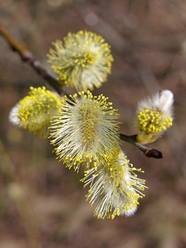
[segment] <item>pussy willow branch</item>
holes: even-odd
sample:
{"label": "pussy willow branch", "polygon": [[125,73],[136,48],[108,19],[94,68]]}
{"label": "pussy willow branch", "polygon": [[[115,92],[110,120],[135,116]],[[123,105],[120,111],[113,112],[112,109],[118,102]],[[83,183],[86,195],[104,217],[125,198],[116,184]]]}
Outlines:
{"label": "pussy willow branch", "polygon": [[[6,40],[9,44],[13,51],[17,52],[23,61],[25,62],[33,68],[42,78],[46,80],[49,85],[59,94],[61,95],[62,92],[65,93],[68,98],[71,99],[69,95],[63,90],[62,89],[58,83],[58,81],[50,75],[48,73],[41,65],[39,61],[34,58],[31,52],[22,47],[9,33],[1,23],[0,24],[0,33]],[[128,135],[120,134],[120,139],[129,143],[136,147],[146,155],[144,156],[156,158],[161,158],[163,157],[161,152],[155,149],[152,149],[148,148],[137,142],[136,137],[136,135],[126,136]]]}
{"label": "pussy willow branch", "polygon": [[37,59],[35,59],[31,52],[27,50],[14,39],[0,22],[0,33],[5,39],[8,43],[12,49],[14,51],[18,53],[22,60],[23,61],[33,68],[52,88],[59,94],[60,94],[60,96],[63,91],[59,84],[58,85],[58,81],[50,75],[49,75],[47,71],[43,68],[42,67],[40,63]]}
{"label": "pussy willow branch", "polygon": [[147,148],[147,147],[143,145],[138,142],[137,142],[136,138],[137,136],[136,134],[134,135],[129,136],[124,134],[120,134],[120,139],[131,144],[136,147],[141,151],[145,154],[144,155],[150,158],[156,158],[158,159],[163,158],[163,154],[159,151],[155,149]]}

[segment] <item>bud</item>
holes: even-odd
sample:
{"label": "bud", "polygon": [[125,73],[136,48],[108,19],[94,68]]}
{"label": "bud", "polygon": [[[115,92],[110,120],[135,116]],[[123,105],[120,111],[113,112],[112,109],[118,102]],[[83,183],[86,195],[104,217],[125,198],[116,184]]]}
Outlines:
{"label": "bud", "polygon": [[139,102],[137,110],[137,126],[138,130],[137,141],[142,144],[152,143],[153,142],[161,136],[165,130],[171,126],[172,126],[173,118],[173,95],[171,91],[167,90],[159,91],[159,92],[153,96],[146,99],[140,102]]}

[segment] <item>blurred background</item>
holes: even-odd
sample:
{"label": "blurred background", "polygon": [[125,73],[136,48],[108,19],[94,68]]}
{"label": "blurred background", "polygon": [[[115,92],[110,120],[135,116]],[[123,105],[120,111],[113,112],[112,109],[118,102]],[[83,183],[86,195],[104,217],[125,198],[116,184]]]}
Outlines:
{"label": "blurred background", "polygon": [[122,123],[121,132],[127,134],[132,134],[136,133],[134,122],[136,107],[139,100],[162,89],[170,89],[175,95],[175,117],[174,124],[163,137],[149,146],[163,151],[164,158],[159,160],[147,158],[139,151],[126,142],[121,145],[133,164],[145,170],[145,174],[138,175],[146,179],[148,188],[145,192],[146,197],[140,201],[139,209],[133,217],[117,217],[113,220],[99,220],[93,216],[93,209],[85,200],[86,191],[79,180],[83,176],[67,169],[56,160],[48,140],[42,140],[35,136],[10,124],[8,120],[9,111],[18,101],[26,95],[31,85],[35,87],[45,85],[45,81],[28,66],[22,62],[18,54],[13,52],[0,35],[0,209],[0,248],[135,248],[186,248],[186,157],[185,153],[186,139],[186,44],[186,1],[176,0],[84,0],[80,1],[72,0],[40,0],[36,1],[26,0],[0,0],[0,20],[12,35],[16,39],[30,51],[52,75],[56,77],[47,61],[46,55],[51,47],[51,43],[57,39],[62,39],[69,32],[76,32],[82,29],[98,33],[111,45],[114,58],[112,72],[107,81],[101,88],[94,90],[94,94],[104,93],[113,103],[114,107],[119,109]]}

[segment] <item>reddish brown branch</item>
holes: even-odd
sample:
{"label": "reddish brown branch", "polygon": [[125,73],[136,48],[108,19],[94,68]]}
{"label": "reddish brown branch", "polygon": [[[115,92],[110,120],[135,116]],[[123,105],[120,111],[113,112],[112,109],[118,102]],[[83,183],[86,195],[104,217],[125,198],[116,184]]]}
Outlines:
{"label": "reddish brown branch", "polygon": [[159,151],[155,149],[147,148],[147,147],[143,145],[138,142],[137,141],[136,139],[137,135],[133,135],[129,136],[124,134],[120,134],[120,139],[129,143],[133,145],[138,148],[138,149],[144,153],[144,155],[150,158],[156,158],[158,159],[163,158],[163,154]]}
{"label": "reddish brown branch", "polygon": [[41,65],[39,61],[35,59],[31,52],[30,52],[24,48],[12,37],[1,23],[0,24],[0,33],[5,39],[8,43],[12,49],[14,51],[18,53],[22,60],[23,61],[25,62],[35,70],[43,79],[47,81],[47,82],[56,92],[60,94],[62,93],[62,89],[58,83],[58,81],[50,75],[48,73]]}

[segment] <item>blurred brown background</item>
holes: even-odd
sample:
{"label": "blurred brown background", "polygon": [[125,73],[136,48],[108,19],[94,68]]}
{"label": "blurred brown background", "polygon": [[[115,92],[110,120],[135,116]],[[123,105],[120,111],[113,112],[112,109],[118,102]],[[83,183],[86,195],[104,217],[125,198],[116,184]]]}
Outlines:
{"label": "blurred brown background", "polygon": [[12,52],[4,39],[0,36],[0,209],[0,248],[9,248],[114,248],[186,248],[186,157],[185,153],[186,139],[186,109],[186,1],[176,0],[86,0],[82,1],[58,0],[40,0],[36,1],[26,0],[0,0],[0,19],[5,26],[16,39],[34,54],[46,69],[55,76],[46,60],[46,55],[53,41],[61,39],[69,32],[76,32],[82,29],[89,30],[101,34],[112,47],[114,62],[112,72],[107,82],[99,89],[94,90],[94,94],[104,93],[114,103],[114,107],[119,109],[122,122],[121,132],[128,134],[135,134],[134,118],[136,105],[139,100],[161,89],[170,89],[175,95],[175,117],[174,124],[165,135],[151,146],[162,151],[165,157],[161,160],[149,159],[129,144],[123,143],[123,147],[134,166],[145,169],[145,174],[139,175],[147,180],[148,189],[145,198],[140,201],[139,209],[133,217],[118,217],[113,220],[99,220],[92,216],[93,210],[85,200],[86,191],[78,180],[83,176],[66,169],[62,164],[57,162],[48,140],[41,140],[37,137],[10,124],[8,120],[9,111],[20,99],[26,95],[31,85],[36,87],[45,84],[44,80],[39,76],[27,65],[22,62],[17,54]]}

